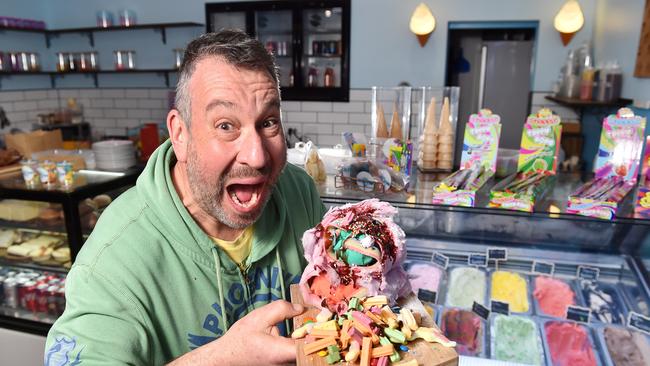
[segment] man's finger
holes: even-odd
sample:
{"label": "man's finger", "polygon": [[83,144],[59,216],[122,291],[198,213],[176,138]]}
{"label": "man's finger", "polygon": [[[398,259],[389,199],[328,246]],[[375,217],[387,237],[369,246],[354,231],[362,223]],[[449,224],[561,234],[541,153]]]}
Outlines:
{"label": "man's finger", "polygon": [[258,325],[265,327],[273,326],[278,323],[303,313],[305,309],[301,304],[292,304],[283,300],[278,300],[259,308],[250,313],[260,322]]}
{"label": "man's finger", "polygon": [[269,350],[269,361],[274,364],[295,363],[296,359],[296,345],[294,340],[292,339],[279,336],[274,336],[268,335],[269,340],[265,343],[269,346],[265,348]]}

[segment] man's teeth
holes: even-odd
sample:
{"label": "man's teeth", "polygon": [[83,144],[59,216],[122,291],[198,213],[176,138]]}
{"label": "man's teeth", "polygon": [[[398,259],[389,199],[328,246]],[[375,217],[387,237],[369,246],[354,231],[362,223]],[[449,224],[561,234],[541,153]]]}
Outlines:
{"label": "man's teeth", "polygon": [[230,195],[233,201],[234,202],[238,205],[244,208],[248,208],[254,205],[258,202],[259,197],[257,192],[253,192],[251,198],[248,202],[244,203],[240,202],[235,193],[234,192],[230,194]]}

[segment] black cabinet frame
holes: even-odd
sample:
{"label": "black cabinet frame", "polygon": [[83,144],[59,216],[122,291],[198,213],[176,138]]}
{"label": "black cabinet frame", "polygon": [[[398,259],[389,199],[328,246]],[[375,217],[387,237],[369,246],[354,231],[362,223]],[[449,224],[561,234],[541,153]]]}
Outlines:
{"label": "black cabinet frame", "polygon": [[[253,37],[257,36],[255,28],[255,11],[292,10],[292,36],[293,40],[292,49],[292,63],[294,79],[294,87],[281,87],[283,100],[306,101],[349,101],[349,93],[350,85],[349,81],[350,67],[351,0],[327,0],[315,1],[293,0],[278,0],[274,1],[253,1],[226,3],[206,3],[206,31],[210,32],[213,27],[211,15],[217,13],[244,12],[246,17],[246,32]],[[341,53],[340,57],[341,63],[340,87],[303,87],[303,70],[306,66],[305,63],[303,37],[304,33],[302,11],[310,9],[325,9],[337,7],[342,8]]]}

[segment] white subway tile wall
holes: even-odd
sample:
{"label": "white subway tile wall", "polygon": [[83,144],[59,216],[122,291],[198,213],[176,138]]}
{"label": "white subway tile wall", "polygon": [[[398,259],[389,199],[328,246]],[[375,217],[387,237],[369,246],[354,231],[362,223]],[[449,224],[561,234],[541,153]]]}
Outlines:
{"label": "white subway tile wall", "polygon": [[[128,130],[153,122],[164,123],[168,112],[169,94],[173,89],[78,89],[12,91],[0,92],[0,105],[5,111],[12,125],[0,132],[5,134],[11,127],[29,131],[37,124],[37,114],[49,113],[66,106],[68,98],[76,98],[83,108],[85,118],[92,126],[94,137],[101,137],[107,135],[125,135]],[[341,143],[341,133],[346,131],[370,134],[371,91],[367,89],[352,89],[350,93],[350,102],[315,102],[283,101],[282,106],[282,114],[284,129],[295,128],[298,134],[307,138],[322,146],[329,146]],[[563,121],[577,121],[578,117],[575,111],[544,99],[548,92],[534,92],[532,96],[531,110],[536,111],[542,107],[548,107],[561,116]]]}

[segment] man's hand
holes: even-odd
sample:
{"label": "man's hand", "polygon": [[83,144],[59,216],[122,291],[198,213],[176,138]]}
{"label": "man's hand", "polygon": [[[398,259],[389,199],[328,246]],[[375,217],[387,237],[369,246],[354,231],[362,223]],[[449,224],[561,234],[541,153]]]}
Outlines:
{"label": "man's hand", "polygon": [[295,342],[291,339],[280,336],[279,331],[276,324],[305,312],[304,307],[300,305],[278,300],[253,311],[233,324],[227,332],[218,339],[186,354],[168,365],[172,366],[193,365],[278,365],[295,362],[296,356]]}

